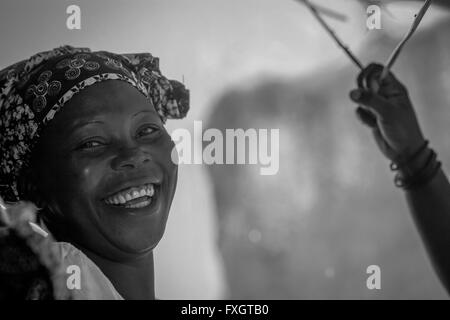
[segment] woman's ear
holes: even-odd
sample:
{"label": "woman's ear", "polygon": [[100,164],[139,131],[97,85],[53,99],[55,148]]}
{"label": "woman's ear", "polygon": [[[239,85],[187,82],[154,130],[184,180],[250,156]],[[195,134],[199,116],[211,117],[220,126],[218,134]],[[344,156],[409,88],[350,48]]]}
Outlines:
{"label": "woman's ear", "polygon": [[22,172],[17,181],[18,183],[18,190],[20,195],[20,200],[28,201],[32,202],[40,209],[44,207],[45,203],[43,198],[38,189],[37,184],[37,177],[32,170],[28,168],[23,168]]}
{"label": "woman's ear", "polygon": [[28,168],[24,168],[22,173],[18,179],[18,189],[21,196],[21,200],[33,202],[40,212],[45,213],[45,219],[52,219],[58,217],[58,219],[62,218],[62,215],[58,209],[58,206],[48,194],[46,194],[41,185],[38,181],[41,181],[39,175],[37,171],[27,167]]}
{"label": "woman's ear", "polygon": [[23,200],[33,202],[38,209],[37,214],[37,222],[44,222],[46,227],[48,228],[55,239],[59,239],[61,234],[66,234],[66,231],[62,229],[64,225],[63,220],[63,215],[59,209],[59,207],[52,197],[42,191],[40,185],[37,181],[39,175],[37,174],[35,170],[28,170],[18,178],[20,194],[23,194]]}

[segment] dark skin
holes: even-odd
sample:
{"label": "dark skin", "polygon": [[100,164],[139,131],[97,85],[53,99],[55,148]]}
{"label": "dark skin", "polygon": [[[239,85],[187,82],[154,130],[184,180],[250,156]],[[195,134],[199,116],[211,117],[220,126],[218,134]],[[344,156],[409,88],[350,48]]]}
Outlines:
{"label": "dark skin", "polygon": [[[382,152],[389,160],[398,162],[410,158],[424,144],[425,140],[406,88],[391,74],[380,83],[379,78],[382,69],[382,65],[372,64],[361,72],[358,78],[358,89],[353,90],[350,95],[352,100],[360,105],[356,111],[360,120],[371,129],[378,146]],[[450,291],[450,184],[442,168],[430,181],[420,187],[405,191],[405,195],[412,214],[438,275],[449,293]],[[418,170],[424,166],[431,151],[429,147],[409,164],[410,170]],[[374,82],[379,84],[380,90],[376,92]]]}
{"label": "dark skin", "polygon": [[[153,250],[160,240],[164,232],[177,181],[177,167],[170,158],[174,145],[150,101],[131,85],[121,81],[105,81],[86,88],[68,102],[43,131],[34,155],[34,178],[41,201],[46,204],[45,221],[58,240],[72,243],[88,256],[102,271],[125,299],[155,299]],[[107,204],[104,200],[122,189],[152,183],[156,189],[151,204],[143,208],[133,209]]]}

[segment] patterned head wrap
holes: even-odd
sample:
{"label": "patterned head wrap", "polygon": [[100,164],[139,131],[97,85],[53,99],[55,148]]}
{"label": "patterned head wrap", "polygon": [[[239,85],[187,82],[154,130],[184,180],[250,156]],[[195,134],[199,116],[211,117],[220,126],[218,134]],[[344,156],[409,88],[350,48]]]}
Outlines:
{"label": "patterned head wrap", "polygon": [[179,81],[169,80],[162,75],[159,69],[159,59],[148,53],[134,54],[116,54],[104,51],[92,52],[87,48],[76,48],[69,46],[63,46],[52,50],[35,54],[30,58],[0,71],[0,195],[7,201],[16,201],[22,199],[18,185],[18,180],[23,169],[29,165],[33,148],[37,141],[42,128],[54,118],[56,113],[76,94],[90,85],[107,80],[119,80],[127,82],[151,100],[163,123],[168,119],[177,119],[185,117],[189,109],[189,91]]}

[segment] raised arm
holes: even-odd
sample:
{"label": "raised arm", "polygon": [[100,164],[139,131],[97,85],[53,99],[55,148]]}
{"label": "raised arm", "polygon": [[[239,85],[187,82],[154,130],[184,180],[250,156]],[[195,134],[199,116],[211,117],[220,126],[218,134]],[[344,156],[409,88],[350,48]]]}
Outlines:
{"label": "raised arm", "polygon": [[350,98],[360,106],[355,111],[359,119],[372,130],[376,143],[383,154],[392,161],[391,168],[395,173],[395,184],[404,189],[406,198],[412,214],[435,268],[446,289],[450,293],[450,184],[438,161],[438,156],[430,147],[428,141],[424,138],[406,88],[390,73],[380,84],[379,79],[383,66],[376,64],[372,64],[364,69],[358,77],[358,88],[350,92]]}

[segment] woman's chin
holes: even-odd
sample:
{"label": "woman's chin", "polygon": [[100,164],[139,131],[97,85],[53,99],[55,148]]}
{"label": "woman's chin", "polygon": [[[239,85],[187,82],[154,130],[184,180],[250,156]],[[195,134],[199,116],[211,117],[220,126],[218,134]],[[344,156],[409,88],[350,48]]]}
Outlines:
{"label": "woman's chin", "polygon": [[115,251],[128,255],[136,256],[143,255],[153,250],[161,240],[165,229],[165,220],[156,222],[157,223],[149,224],[141,223],[140,225],[130,226],[119,226],[106,231],[105,236],[116,250]]}
{"label": "woman's chin", "polygon": [[104,203],[96,207],[98,220],[97,221],[98,227],[103,236],[115,247],[124,253],[133,254],[143,254],[154,249],[161,239],[164,233],[168,216],[169,210],[166,199],[162,193],[157,192],[156,196],[151,203],[146,206],[139,208],[127,208],[126,206],[108,205]]}
{"label": "woman's chin", "polygon": [[145,241],[141,241],[138,243],[135,242],[131,244],[127,242],[121,243],[116,246],[119,250],[125,254],[129,255],[136,256],[136,257],[144,255],[152,251],[157,245],[161,239],[156,240],[152,239],[152,240],[147,242]]}

